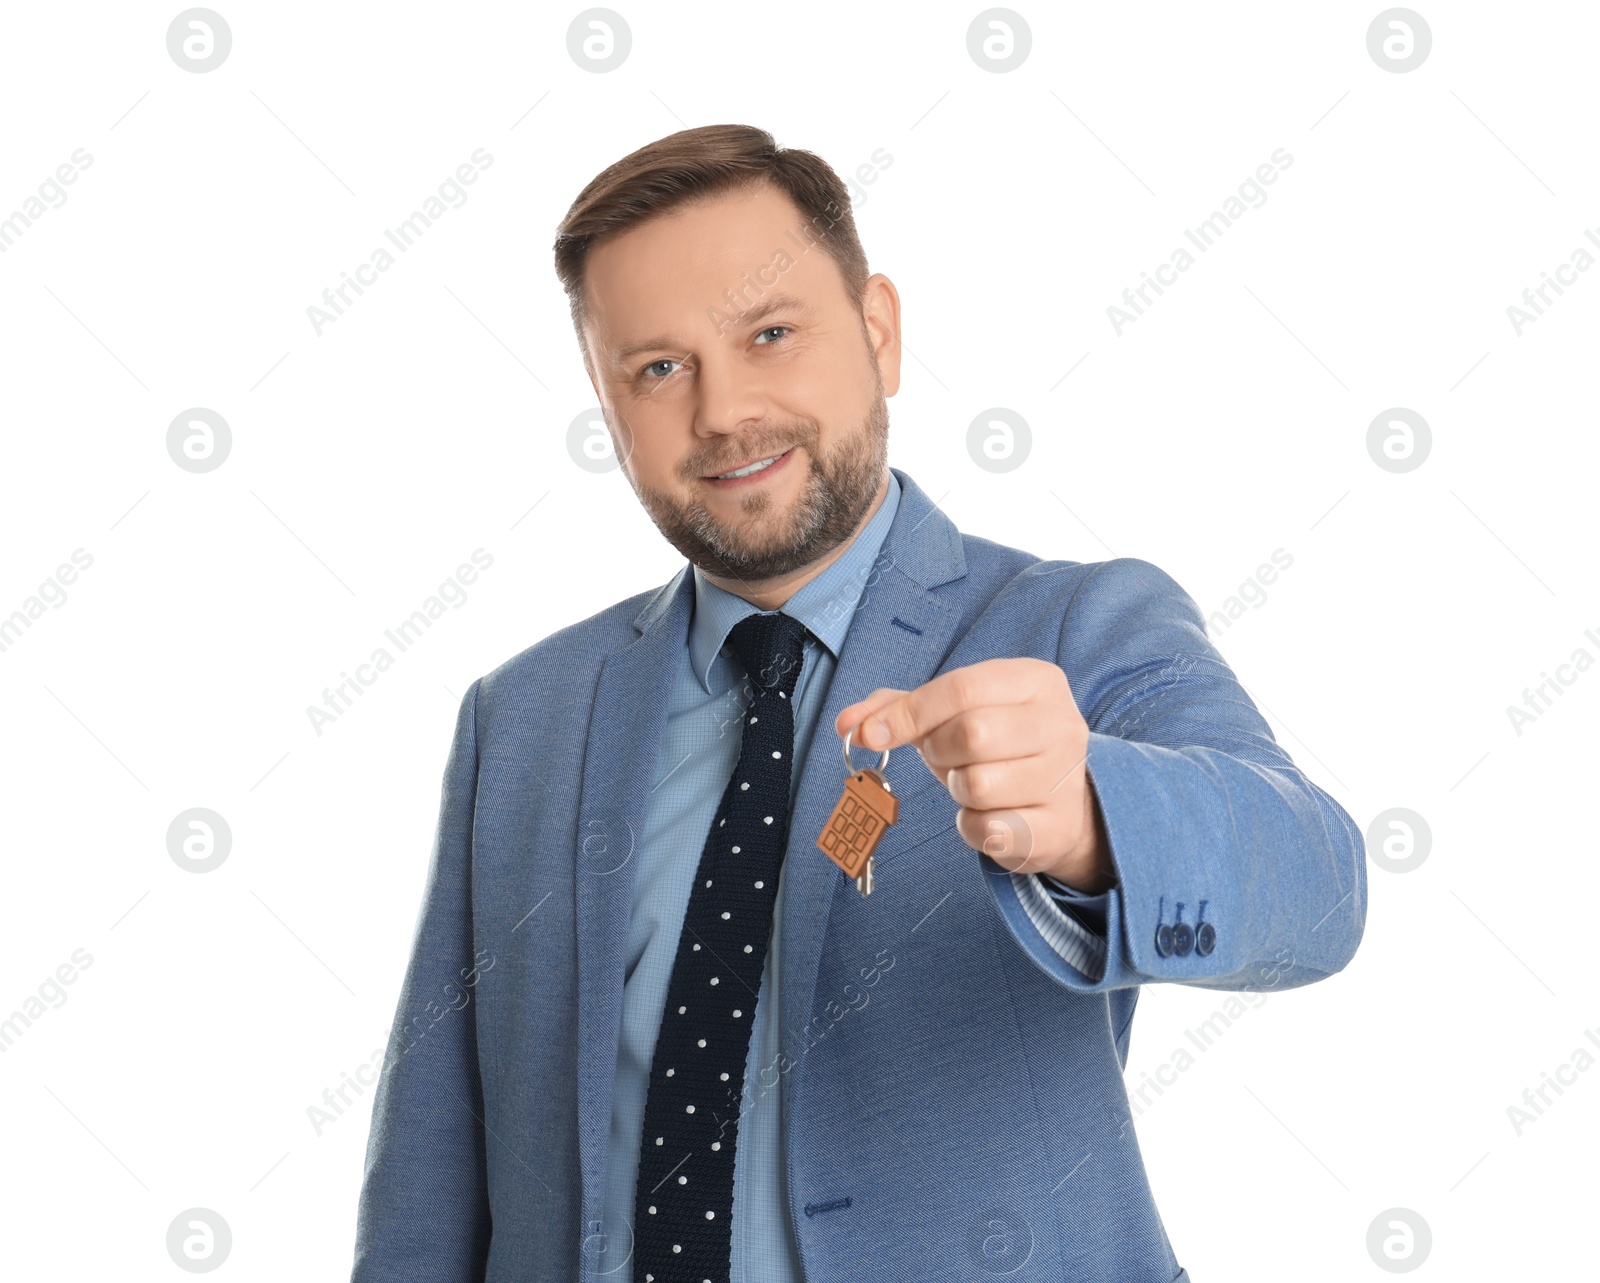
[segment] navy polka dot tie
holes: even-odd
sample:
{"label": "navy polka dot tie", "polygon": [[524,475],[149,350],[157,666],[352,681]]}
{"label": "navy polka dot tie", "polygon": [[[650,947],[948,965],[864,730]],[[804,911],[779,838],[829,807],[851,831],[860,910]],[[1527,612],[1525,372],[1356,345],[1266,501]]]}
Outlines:
{"label": "navy polka dot tie", "polygon": [[780,612],[749,615],[731,629],[728,642],[748,674],[753,693],[743,718],[738,761],[713,819],[688,904],[654,1052],[644,1117],[635,1198],[633,1277],[636,1283],[727,1283],[731,1269],[731,1226],[736,1142],[752,1022],[769,941],[777,883],[787,837],[794,716],[790,703],[803,660],[804,624]]}

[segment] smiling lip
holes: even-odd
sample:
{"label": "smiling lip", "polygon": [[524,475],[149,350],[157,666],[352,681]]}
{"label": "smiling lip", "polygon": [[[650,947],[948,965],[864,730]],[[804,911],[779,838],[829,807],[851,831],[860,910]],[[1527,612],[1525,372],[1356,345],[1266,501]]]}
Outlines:
{"label": "smiling lip", "polygon": [[793,446],[778,454],[756,457],[725,471],[735,471],[766,459],[773,459],[772,463],[756,472],[745,476],[731,477],[723,477],[715,474],[702,478],[714,486],[721,488],[734,487],[753,483],[779,470],[785,466],[794,448]]}

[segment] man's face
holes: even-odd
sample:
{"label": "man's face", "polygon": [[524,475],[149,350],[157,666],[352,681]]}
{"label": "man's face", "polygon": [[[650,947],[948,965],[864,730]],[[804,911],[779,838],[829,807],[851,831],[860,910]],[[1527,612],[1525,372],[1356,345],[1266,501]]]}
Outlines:
{"label": "man's face", "polygon": [[[804,227],[804,216],[781,191],[764,185],[660,216],[592,248],[586,266],[589,369],[625,473],[653,521],[673,546],[710,576],[749,583],[781,579],[821,558],[853,536],[886,477],[887,395],[899,388],[898,298],[886,277],[872,276],[862,308],[852,305],[836,265]],[[749,476],[719,479],[719,475],[776,456],[776,461]]]}

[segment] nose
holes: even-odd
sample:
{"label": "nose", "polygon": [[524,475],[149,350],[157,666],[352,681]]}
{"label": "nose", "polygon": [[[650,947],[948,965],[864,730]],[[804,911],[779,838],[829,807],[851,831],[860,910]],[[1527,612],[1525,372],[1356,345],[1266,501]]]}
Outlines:
{"label": "nose", "polygon": [[703,359],[696,388],[697,396],[695,430],[703,438],[747,434],[770,415],[771,403],[764,386],[764,373],[725,353],[717,353]]}

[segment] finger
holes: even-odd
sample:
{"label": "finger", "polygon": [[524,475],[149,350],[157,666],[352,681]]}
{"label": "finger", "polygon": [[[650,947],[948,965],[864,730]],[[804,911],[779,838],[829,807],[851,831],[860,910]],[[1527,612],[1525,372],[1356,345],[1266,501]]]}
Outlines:
{"label": "finger", "polygon": [[946,769],[930,768],[959,806],[979,810],[1018,808],[1035,804],[1045,797],[1056,771],[1053,757],[1046,753],[1025,758],[971,763]]}
{"label": "finger", "polygon": [[957,815],[957,829],[965,842],[975,850],[987,855],[1008,872],[1039,872],[1044,862],[1041,853],[1046,849],[1044,829],[1051,822],[1048,812],[1042,807],[977,810],[963,808]]}
{"label": "finger", "polygon": [[[921,739],[956,713],[981,706],[1024,703],[1036,693],[1039,661],[1029,658],[997,658],[945,672],[917,688],[874,706],[864,715],[858,712],[853,717],[861,723],[860,742],[865,746],[885,750]],[[840,720],[850,711],[842,710]]]}
{"label": "finger", "polygon": [[866,698],[842,709],[836,718],[835,725],[836,732],[842,738],[849,731],[854,731],[851,742],[858,745],[862,742],[859,728],[864,718],[907,693],[903,690],[892,688],[879,688],[870,693]]}
{"label": "finger", "polygon": [[930,767],[939,771],[972,763],[1031,757],[1048,749],[1060,728],[1045,725],[1035,705],[1016,704],[991,706],[959,712],[917,742],[916,747]]}

